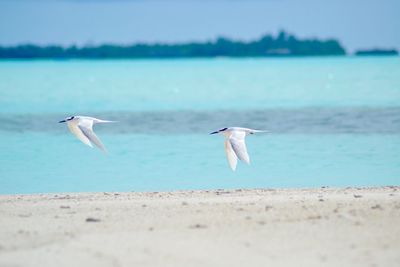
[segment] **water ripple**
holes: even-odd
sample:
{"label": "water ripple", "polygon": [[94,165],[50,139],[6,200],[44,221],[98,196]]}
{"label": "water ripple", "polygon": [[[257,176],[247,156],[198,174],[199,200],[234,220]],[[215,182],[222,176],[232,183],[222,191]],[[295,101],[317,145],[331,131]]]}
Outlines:
{"label": "water ripple", "polygon": [[[309,108],[291,109],[280,109],[237,111],[230,110],[220,111],[177,111],[143,112],[125,112],[92,113],[80,114],[107,119],[120,121],[111,127],[97,126],[103,132],[122,134],[127,133],[150,134],[203,134],[222,127],[238,126],[269,130],[275,133],[312,134],[355,134],[400,134],[400,107],[392,108]],[[60,133],[66,130],[64,126],[56,122],[61,119],[74,114],[0,114],[0,130],[8,132],[39,132]]]}

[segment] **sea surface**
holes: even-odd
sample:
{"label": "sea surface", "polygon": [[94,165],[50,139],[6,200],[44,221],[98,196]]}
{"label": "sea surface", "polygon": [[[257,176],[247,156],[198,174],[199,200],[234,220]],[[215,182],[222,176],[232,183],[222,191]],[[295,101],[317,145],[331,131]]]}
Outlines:
{"label": "sea surface", "polygon": [[[56,192],[120,191],[156,191],[194,189],[311,187],[330,186],[334,187],[361,186],[400,185],[400,57],[316,57],[309,58],[226,59],[140,60],[0,61],[0,194]],[[222,136],[208,134],[213,131],[228,126],[238,126],[269,130],[269,134],[250,135],[246,140],[251,160],[250,166],[239,162],[236,172],[231,171],[225,157]],[[107,148],[108,154],[84,145],[70,133],[65,124],[56,122],[71,115],[84,115],[119,121],[114,124],[95,125],[95,131]]]}

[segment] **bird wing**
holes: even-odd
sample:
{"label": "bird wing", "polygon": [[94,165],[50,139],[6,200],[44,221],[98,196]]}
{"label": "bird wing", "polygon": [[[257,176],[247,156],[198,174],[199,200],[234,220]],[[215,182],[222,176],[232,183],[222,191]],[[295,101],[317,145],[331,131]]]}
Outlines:
{"label": "bird wing", "polygon": [[232,170],[235,171],[237,163],[237,157],[235,153],[232,148],[231,143],[230,144],[229,140],[225,140],[224,145],[225,143],[225,151],[227,156],[228,162]]}
{"label": "bird wing", "polygon": [[93,147],[90,141],[81,130],[78,126],[78,122],[74,121],[68,121],[67,125],[71,132],[72,133],[80,140],[85,144],[91,147]]}
{"label": "bird wing", "polygon": [[233,132],[229,139],[228,139],[231,145],[233,150],[238,158],[248,164],[250,164],[250,159],[247,150],[245,142],[245,136],[246,136],[245,132],[237,131],[239,132]]}
{"label": "bird wing", "polygon": [[87,139],[91,141],[90,142],[94,143],[98,148],[105,152],[106,152],[106,150],[104,146],[100,140],[93,131],[92,126],[93,128],[93,121],[91,120],[82,119],[78,124],[78,127]]}

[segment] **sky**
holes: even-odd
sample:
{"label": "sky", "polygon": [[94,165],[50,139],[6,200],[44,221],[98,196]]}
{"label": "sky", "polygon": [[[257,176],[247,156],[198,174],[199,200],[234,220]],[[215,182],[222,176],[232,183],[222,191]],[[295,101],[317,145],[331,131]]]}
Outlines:
{"label": "sky", "polygon": [[170,43],[193,41],[209,41],[221,36],[239,40],[254,40],[267,33],[276,34],[281,28],[302,38],[337,38],[350,53],[358,49],[381,48],[400,48],[400,0],[199,0],[0,0],[0,45],[6,46],[18,44],[33,43],[43,45],[54,44],[65,45],[94,45],[103,43],[128,44],[140,42],[153,43],[157,42]]}

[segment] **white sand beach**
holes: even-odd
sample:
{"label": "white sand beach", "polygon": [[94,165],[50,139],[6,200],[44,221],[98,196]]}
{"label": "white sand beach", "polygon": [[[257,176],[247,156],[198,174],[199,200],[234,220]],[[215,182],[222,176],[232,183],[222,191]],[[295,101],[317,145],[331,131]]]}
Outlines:
{"label": "white sand beach", "polygon": [[139,193],[77,193],[18,195],[0,195],[0,266],[194,266],[400,266],[400,187],[380,187],[376,188],[350,188],[288,189],[224,190]]}

